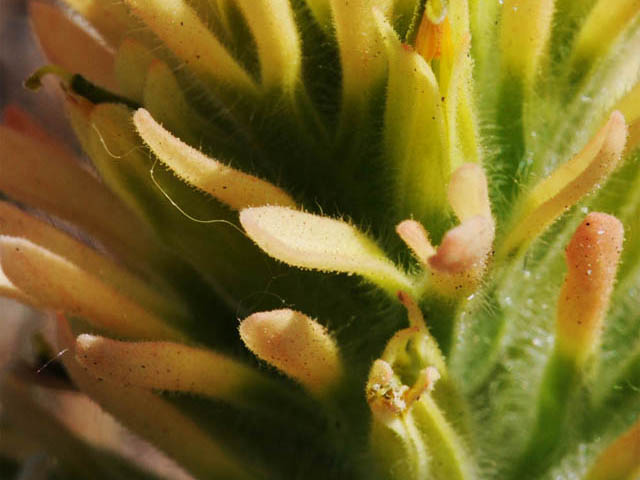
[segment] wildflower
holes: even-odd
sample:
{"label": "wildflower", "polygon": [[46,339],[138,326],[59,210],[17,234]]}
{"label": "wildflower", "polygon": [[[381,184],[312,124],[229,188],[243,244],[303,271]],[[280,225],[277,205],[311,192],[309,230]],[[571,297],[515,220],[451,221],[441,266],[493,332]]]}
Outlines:
{"label": "wildflower", "polygon": [[[640,283],[638,142],[640,129],[640,8],[635,1],[506,0],[498,2],[379,0],[127,0],[120,2],[65,0],[65,9],[38,2],[30,5],[32,24],[51,63],[37,70],[25,84],[36,90],[46,77],[55,76],[69,119],[91,168],[20,108],[7,108],[0,130],[0,294],[55,314],[57,338],[46,338],[51,352],[60,351],[64,386],[79,389],[125,426],[165,453],[196,478],[495,479],[632,479],[640,470],[637,450]],[[39,376],[34,382],[15,371],[6,380],[7,421],[57,459],[53,474],[87,475],[87,466],[78,456],[97,459],[91,478],[147,478],[130,459],[109,457],[59,421],[30,422],[20,402],[47,418],[38,394],[49,390]],[[74,448],[57,448],[50,432],[60,432]],[[42,213],[60,220],[61,229],[42,219]]]}

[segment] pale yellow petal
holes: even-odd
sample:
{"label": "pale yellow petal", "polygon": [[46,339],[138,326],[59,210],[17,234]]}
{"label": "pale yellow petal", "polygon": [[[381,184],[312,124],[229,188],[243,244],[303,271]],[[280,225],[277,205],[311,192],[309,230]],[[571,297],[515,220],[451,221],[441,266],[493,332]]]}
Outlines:
{"label": "pale yellow petal", "polygon": [[247,92],[256,92],[256,86],[254,81],[240,64],[235,60],[224,46],[199,18],[195,10],[184,0],[126,0],[125,2],[132,10],[188,67],[198,74],[218,82],[231,89]]}
{"label": "pale yellow petal", "polygon": [[255,370],[226,355],[209,350],[191,347],[183,344],[166,342],[126,342],[113,340],[103,337],[84,334],[77,337],[75,349],[78,362],[93,376],[104,378],[123,386],[134,386],[149,389],[191,393],[242,405],[248,403],[243,388],[267,383],[266,378]]}
{"label": "pale yellow petal", "polygon": [[25,239],[47,250],[68,260],[85,271],[90,272],[101,281],[153,311],[178,319],[185,319],[187,315],[186,307],[177,297],[165,292],[161,292],[149,286],[148,282],[132,274],[111,260],[49,224],[39,220],[10,204],[0,201],[0,235]]}
{"label": "pale yellow petal", "polygon": [[477,164],[469,163],[461,166],[454,172],[450,180],[448,190],[448,200],[457,217],[462,221],[478,215],[491,219],[492,215],[489,198],[487,179],[481,166]]}
{"label": "pale yellow petal", "polygon": [[180,339],[185,336],[178,331],[90,273],[84,271],[69,261],[26,240],[12,237],[0,236],[0,258],[3,271],[14,285],[43,304],[51,308],[65,311],[72,315],[79,315],[99,328],[111,331],[117,335],[136,338]]}
{"label": "pale yellow petal", "polygon": [[146,110],[140,109],[134,115],[134,123],[140,135],[157,157],[161,161],[171,168],[180,178],[213,196],[230,207],[237,210],[253,206],[270,205],[276,205],[295,206],[295,202],[283,191],[277,187],[267,182],[227,166],[203,154],[194,148],[182,142],[156,122]]}
{"label": "pale yellow petal", "polygon": [[300,79],[300,71],[302,60],[301,46],[293,13],[289,0],[235,0],[244,15],[251,30],[257,46],[261,70],[261,83],[265,89],[280,88],[286,90],[292,90]]}
{"label": "pale yellow petal", "polygon": [[582,150],[570,160],[556,169],[552,174],[535,186],[526,196],[518,221],[504,243],[502,254],[509,253],[532,240],[558,218],[561,214],[599,186],[618,165],[626,143],[627,129],[624,118],[620,112],[614,111],[608,121]]}
{"label": "pale yellow petal", "polygon": [[503,66],[510,74],[520,78],[528,85],[532,84],[551,31],[554,6],[554,0],[505,0],[502,6],[501,35],[500,41]]}
{"label": "pale yellow petal", "polygon": [[413,287],[409,279],[388,259],[377,245],[354,227],[343,221],[315,215],[283,207],[259,207],[242,210],[240,214],[240,220],[249,237],[271,256],[288,264],[302,268],[358,274],[387,290],[390,294],[395,295],[398,290],[412,291]]}
{"label": "pale yellow petal", "polygon": [[248,466],[237,458],[218,441],[203,431],[197,423],[183,414],[180,410],[169,402],[142,388],[130,386],[126,387],[106,378],[96,378],[88,374],[76,360],[74,338],[65,319],[59,315],[58,331],[61,347],[69,349],[69,354],[61,357],[67,371],[78,388],[86,393],[108,412],[117,418],[123,424],[168,454],[198,478],[219,478],[245,480],[252,478],[247,472]]}
{"label": "pale yellow petal", "polygon": [[335,385],[342,375],[342,366],[337,345],[326,329],[314,320],[299,312],[287,309],[256,313],[243,320],[240,326],[240,335],[246,346],[259,358],[269,363],[305,386],[315,395],[323,395]]}

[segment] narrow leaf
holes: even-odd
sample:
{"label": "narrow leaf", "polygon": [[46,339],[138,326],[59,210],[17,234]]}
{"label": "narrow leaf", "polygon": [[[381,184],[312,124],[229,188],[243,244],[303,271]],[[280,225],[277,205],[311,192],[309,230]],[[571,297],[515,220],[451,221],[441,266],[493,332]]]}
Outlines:
{"label": "narrow leaf", "polygon": [[624,30],[626,25],[640,13],[637,0],[617,0],[613,2],[606,0],[599,0],[591,10],[580,30],[575,41],[571,63],[574,68],[584,69],[586,65],[590,65],[609,48],[619,34]]}
{"label": "narrow leaf", "polygon": [[61,148],[54,139],[42,133],[33,138],[32,130],[41,128],[30,119],[22,115],[21,131],[28,132],[29,136],[14,130],[15,121],[11,120],[12,129],[0,125],[0,141],[3,153],[0,157],[0,190],[16,200],[47,212],[75,225],[96,238],[111,251],[135,265],[140,265],[142,260],[160,256],[159,248],[151,236],[150,230],[110,191],[86,169],[82,167],[79,159],[74,158],[66,148]]}
{"label": "narrow leaf", "polygon": [[36,301],[27,295],[15,286],[4,273],[0,264],[0,297],[4,297],[13,299],[28,305],[33,305],[31,306],[37,307],[38,305]]}
{"label": "narrow leaf", "polygon": [[305,0],[306,5],[311,11],[318,24],[325,28],[329,28],[331,24],[331,8],[329,0]]}
{"label": "narrow leaf", "polygon": [[93,26],[97,29],[100,33],[109,43],[111,47],[117,48],[125,35],[129,34],[135,28],[140,26],[136,25],[123,2],[105,2],[102,0],[63,0],[64,3],[83,16]]}
{"label": "narrow leaf", "polygon": [[136,102],[142,102],[143,98],[143,92],[146,79],[146,73],[154,57],[151,51],[139,42],[127,37],[122,43],[119,48],[115,57],[114,73],[120,92],[125,96]]}
{"label": "narrow leaf", "polygon": [[50,252],[66,259],[86,272],[90,272],[96,278],[144,306],[152,311],[177,319],[187,317],[187,310],[183,303],[174,295],[167,291],[160,291],[157,286],[151,287],[149,280],[145,281],[129,272],[109,259],[101,255],[94,250],[76,240],[67,234],[44,222],[38,220],[12,205],[5,202],[0,202],[0,235],[25,239],[37,245],[46,249]]}
{"label": "narrow leaf", "polygon": [[381,81],[385,66],[385,57],[379,54],[382,46],[373,12],[374,7],[387,14],[392,4],[391,0],[329,0],[339,49],[342,72],[343,98],[346,104],[359,103],[366,99],[372,88]]}

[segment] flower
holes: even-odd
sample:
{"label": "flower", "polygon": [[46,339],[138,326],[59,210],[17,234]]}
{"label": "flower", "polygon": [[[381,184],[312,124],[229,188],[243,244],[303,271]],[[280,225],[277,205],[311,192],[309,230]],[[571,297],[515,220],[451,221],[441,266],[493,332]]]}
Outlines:
{"label": "flower", "polygon": [[[30,5],[32,24],[50,61],[25,82],[36,91],[46,77],[56,77],[70,122],[91,167],[19,108],[8,108],[0,133],[0,192],[0,293],[56,314],[57,339],[46,339],[64,367],[64,386],[78,389],[197,478],[502,479],[630,479],[638,473],[638,403],[640,251],[638,247],[640,94],[640,9],[635,1],[506,0],[498,2],[379,0],[127,0],[123,2],[65,0],[65,9],[38,2]],[[105,458],[95,444],[48,417],[37,395],[47,388],[14,372],[5,383],[8,420],[40,440],[57,431],[78,450],[40,442],[59,461],[54,471],[88,475],[80,456],[97,459],[91,478],[139,478],[136,462]],[[24,415],[22,402],[43,418],[41,426]],[[37,217],[41,211],[63,222],[61,229]]]}

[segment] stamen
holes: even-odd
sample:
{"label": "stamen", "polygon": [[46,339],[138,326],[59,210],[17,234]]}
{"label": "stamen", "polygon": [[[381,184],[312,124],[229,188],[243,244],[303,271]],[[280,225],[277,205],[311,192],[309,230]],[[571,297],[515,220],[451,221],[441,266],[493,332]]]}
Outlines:
{"label": "stamen", "polygon": [[615,278],[623,241],[623,227],[620,221],[613,216],[595,212],[589,214],[577,229],[566,249],[566,261],[568,270],[557,305],[556,342],[556,350],[574,360],[579,365],[583,364],[598,343],[602,323],[607,309]]}
{"label": "stamen", "polygon": [[316,396],[323,396],[338,382],[342,375],[342,367],[337,344],[322,325],[302,313],[287,309],[255,313],[242,321],[239,328],[241,337],[246,346],[258,357],[274,366],[292,378],[300,382]]}
{"label": "stamen", "polygon": [[407,409],[407,404],[405,398],[405,393],[410,389],[406,385],[402,385],[396,377],[390,364],[383,360],[379,359],[373,363],[369,376],[366,389],[366,395],[367,401],[372,412],[377,419],[383,423],[387,423],[391,421]]}

